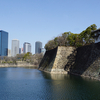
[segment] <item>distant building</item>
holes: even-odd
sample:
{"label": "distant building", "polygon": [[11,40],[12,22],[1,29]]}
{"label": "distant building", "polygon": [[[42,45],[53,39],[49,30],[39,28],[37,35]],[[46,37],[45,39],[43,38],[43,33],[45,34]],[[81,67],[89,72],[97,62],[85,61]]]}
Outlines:
{"label": "distant building", "polygon": [[35,55],[37,53],[41,53],[42,43],[43,42],[38,41],[36,42],[35,43]]}
{"label": "distant building", "polygon": [[0,56],[7,56],[8,54],[8,32],[2,31],[4,30],[0,30]]}
{"label": "distant building", "polygon": [[19,55],[19,40],[15,39],[13,40],[12,41],[12,45],[11,54],[13,57],[17,55],[18,53]]}
{"label": "distant building", "polygon": [[23,52],[23,45],[21,45],[21,55]]}
{"label": "distant building", "polygon": [[23,53],[25,53],[30,52],[31,54],[31,44],[27,42],[26,41],[23,45]]}
{"label": "distant building", "polygon": [[41,53],[43,53],[43,56],[45,54],[46,50],[45,48],[41,48]]}
{"label": "distant building", "polygon": [[23,46],[21,49],[21,55],[23,52]]}
{"label": "distant building", "polygon": [[23,48],[19,48],[19,54],[22,54],[23,52]]}
{"label": "distant building", "polygon": [[93,39],[94,38],[95,39],[95,43],[96,43],[100,42],[100,28],[91,32],[94,33]]}
{"label": "distant building", "polygon": [[8,57],[11,57],[11,51],[12,50],[8,49]]}
{"label": "distant building", "polygon": [[19,48],[19,54],[21,54],[21,48]]}

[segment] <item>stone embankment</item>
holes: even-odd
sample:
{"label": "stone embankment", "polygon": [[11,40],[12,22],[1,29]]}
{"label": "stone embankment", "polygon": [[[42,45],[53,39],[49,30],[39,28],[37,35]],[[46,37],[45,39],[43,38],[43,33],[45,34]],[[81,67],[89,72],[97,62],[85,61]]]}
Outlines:
{"label": "stone embankment", "polygon": [[66,47],[60,46],[52,50],[46,51],[46,52],[40,64],[38,69],[44,71],[54,73],[68,73],[72,74],[77,75],[88,77],[95,79],[100,80],[100,43],[95,43],[97,44],[93,44],[85,46],[80,47],[76,49],[73,47]]}
{"label": "stone embankment", "polygon": [[10,63],[9,65],[8,63],[0,64],[0,67],[28,67],[37,68],[38,65],[34,65],[26,62],[24,61],[16,61],[16,64]]}
{"label": "stone embankment", "polygon": [[73,47],[68,47],[60,46],[56,48],[48,51],[47,50],[39,66],[39,70],[40,70],[53,73],[61,73],[65,74],[68,72],[66,71],[65,70],[65,65],[66,65],[68,61],[67,57],[71,55],[69,54],[73,54],[71,53],[76,49]]}
{"label": "stone embankment", "polygon": [[79,75],[92,78],[95,79],[100,80],[100,43],[95,43],[97,44],[93,44],[77,48],[75,51],[72,55],[76,55],[77,56],[72,56],[68,57],[70,58],[75,58],[75,61],[72,61],[74,60],[70,59],[70,62],[74,63],[73,65],[69,64],[72,66],[66,66],[66,70],[70,69],[70,70],[69,72],[73,74]]}

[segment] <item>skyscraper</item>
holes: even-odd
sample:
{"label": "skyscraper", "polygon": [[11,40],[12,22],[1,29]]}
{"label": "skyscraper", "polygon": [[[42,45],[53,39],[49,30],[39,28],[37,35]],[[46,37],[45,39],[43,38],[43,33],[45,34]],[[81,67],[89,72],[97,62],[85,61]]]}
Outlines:
{"label": "skyscraper", "polygon": [[30,52],[31,54],[31,44],[27,42],[26,41],[23,45],[23,53],[25,53]]}
{"label": "skyscraper", "polygon": [[11,53],[13,57],[17,55],[18,53],[19,55],[19,40],[15,39],[13,40],[12,41],[12,46]]}
{"label": "skyscraper", "polygon": [[0,56],[7,56],[8,54],[8,32],[2,31],[4,30],[0,30]]}
{"label": "skyscraper", "polygon": [[36,42],[35,43],[35,55],[37,53],[41,53],[42,43],[43,42],[38,41]]}

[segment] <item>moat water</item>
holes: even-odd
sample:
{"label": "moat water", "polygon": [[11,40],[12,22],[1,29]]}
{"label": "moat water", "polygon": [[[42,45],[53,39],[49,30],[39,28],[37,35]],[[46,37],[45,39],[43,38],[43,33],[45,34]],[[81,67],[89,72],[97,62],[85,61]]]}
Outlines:
{"label": "moat water", "polygon": [[62,75],[45,73],[40,71],[36,69],[22,68],[0,68],[0,100],[100,100],[100,81],[92,80],[93,79],[83,78],[78,76],[70,75]]}

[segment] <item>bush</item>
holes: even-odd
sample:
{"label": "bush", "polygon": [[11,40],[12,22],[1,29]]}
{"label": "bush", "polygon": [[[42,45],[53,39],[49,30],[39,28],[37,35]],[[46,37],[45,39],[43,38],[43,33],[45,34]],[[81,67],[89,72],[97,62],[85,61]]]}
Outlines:
{"label": "bush", "polygon": [[81,47],[82,45],[82,43],[77,42],[76,45],[76,47]]}

